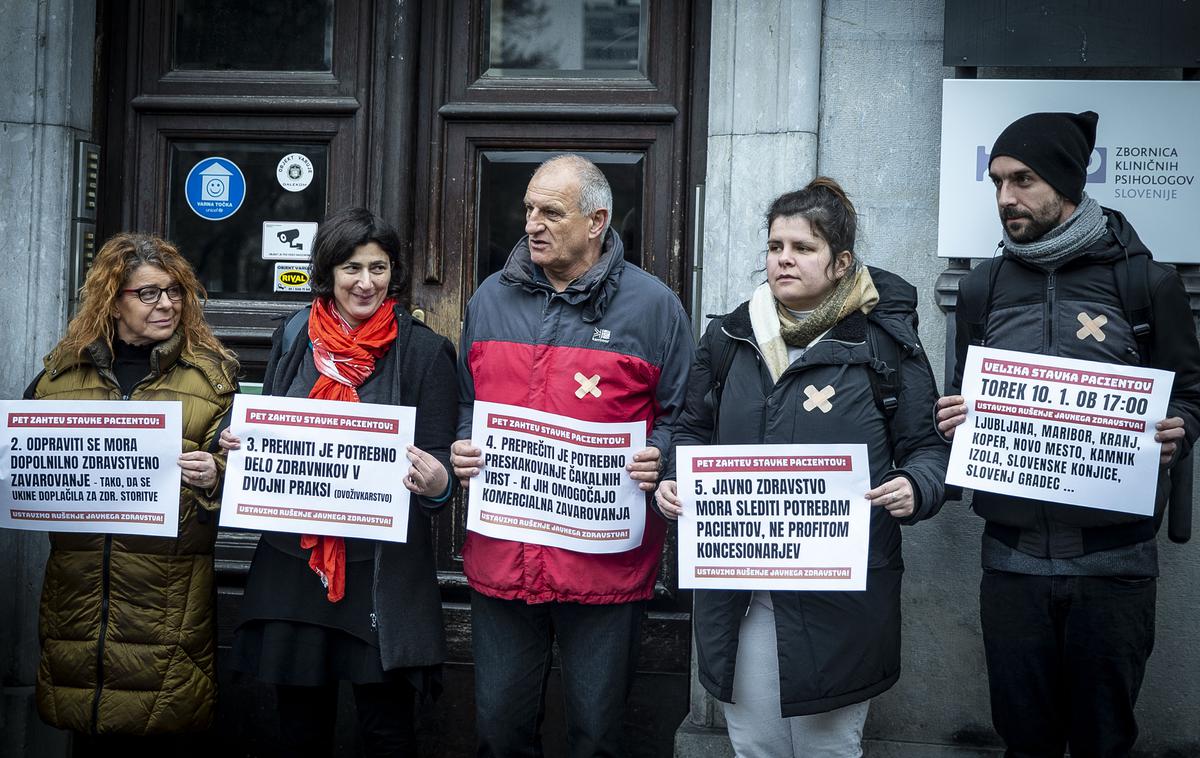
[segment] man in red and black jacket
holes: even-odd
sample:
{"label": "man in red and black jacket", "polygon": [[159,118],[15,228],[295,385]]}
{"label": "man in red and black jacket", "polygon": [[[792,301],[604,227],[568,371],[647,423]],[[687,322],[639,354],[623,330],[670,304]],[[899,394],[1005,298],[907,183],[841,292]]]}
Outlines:
{"label": "man in red and black jacket", "polygon": [[[646,422],[648,447],[634,455],[629,474],[648,493],[657,485],[663,455],[671,448],[671,428],[683,404],[694,350],[688,318],[677,297],[663,283],[625,260],[621,240],[609,226],[612,204],[610,187],[598,167],[577,155],[560,155],[544,163],[533,175],[524,198],[527,236],[517,243],[502,271],[485,280],[468,304],[459,357],[460,437],[452,449],[452,463],[464,487],[485,465],[481,450],[471,442],[472,405],[476,400],[509,404],[594,422]],[[644,605],[652,596],[666,523],[647,506],[644,537],[640,547],[617,554],[591,554],[468,533],[463,552],[465,572],[472,589],[473,648],[476,676],[476,722],[480,756],[540,755],[540,724],[553,640],[557,638],[562,667],[569,751],[572,756],[623,754],[621,724],[637,658]],[[592,391],[580,393],[576,375],[599,379]]]}

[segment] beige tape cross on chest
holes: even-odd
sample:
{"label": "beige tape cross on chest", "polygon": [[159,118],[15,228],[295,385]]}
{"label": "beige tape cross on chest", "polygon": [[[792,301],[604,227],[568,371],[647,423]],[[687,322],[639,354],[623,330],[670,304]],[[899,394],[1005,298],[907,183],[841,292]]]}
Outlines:
{"label": "beige tape cross on chest", "polygon": [[828,400],[835,395],[835,389],[830,385],[825,386],[822,390],[817,390],[814,385],[809,385],[803,390],[808,399],[803,404],[804,410],[810,412],[815,409],[819,409],[824,413],[829,413],[832,409],[832,405]]}
{"label": "beige tape cross on chest", "polygon": [[1108,320],[1106,315],[1101,314],[1094,318],[1089,317],[1086,312],[1080,312],[1077,316],[1077,320],[1082,324],[1081,328],[1075,333],[1079,340],[1085,340],[1089,336],[1093,337],[1099,342],[1104,342],[1105,335],[1101,328],[1106,325]]}
{"label": "beige tape cross on chest", "polygon": [[580,385],[575,394],[577,398],[582,399],[589,394],[597,398],[601,396],[601,391],[598,387],[600,379],[600,375],[596,374],[589,378],[584,376],[581,372],[576,372],[574,378]]}

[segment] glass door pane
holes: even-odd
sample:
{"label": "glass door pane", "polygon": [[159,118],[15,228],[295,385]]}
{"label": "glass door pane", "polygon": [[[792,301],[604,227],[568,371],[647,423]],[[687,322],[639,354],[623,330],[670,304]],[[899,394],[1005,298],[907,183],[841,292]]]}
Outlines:
{"label": "glass door pane", "polygon": [[[297,142],[248,142],[211,140],[200,142],[175,142],[169,145],[167,235],[192,263],[202,283],[213,299],[286,300],[310,300],[302,286],[287,286],[297,281],[295,276],[280,278],[291,262],[305,262],[311,253],[311,236],[326,211],[329,145]],[[263,247],[264,231],[271,235],[267,251]]]}
{"label": "glass door pane", "polygon": [[[481,152],[477,203],[476,287],[493,272],[501,270],[515,244],[525,235],[523,197],[530,178],[540,164],[561,151],[521,151],[490,150]],[[642,217],[645,155],[637,152],[582,152],[578,153],[596,164],[604,173],[612,189],[614,206],[610,223],[624,244],[626,259],[638,265],[642,263]]]}
{"label": "glass door pane", "polygon": [[286,71],[331,72],[334,26],[333,0],[181,0],[176,0],[172,68],[178,70]]}
{"label": "glass door pane", "polygon": [[647,17],[647,4],[637,0],[487,0],[484,9],[486,35],[483,68],[487,77],[587,77],[622,78],[641,77],[645,72]]}

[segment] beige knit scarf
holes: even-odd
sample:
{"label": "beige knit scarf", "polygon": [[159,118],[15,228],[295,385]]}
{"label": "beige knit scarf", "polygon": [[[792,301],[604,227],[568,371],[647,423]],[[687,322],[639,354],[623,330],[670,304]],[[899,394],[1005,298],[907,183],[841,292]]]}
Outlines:
{"label": "beige knit scarf", "polygon": [[754,336],[774,381],[778,380],[790,363],[787,346],[807,347],[847,316],[857,310],[868,314],[878,302],[879,295],[866,267],[860,265],[856,271],[841,278],[831,293],[805,319],[797,320],[774,297],[767,283],[760,285],[751,296],[749,310]]}

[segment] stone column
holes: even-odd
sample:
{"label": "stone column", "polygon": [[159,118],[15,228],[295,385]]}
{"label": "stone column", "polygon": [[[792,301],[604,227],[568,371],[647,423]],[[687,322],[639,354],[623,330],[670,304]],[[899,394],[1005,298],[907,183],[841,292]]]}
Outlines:
{"label": "stone column", "polygon": [[[815,175],[818,147],[822,6],[820,0],[761,0],[754,2],[717,2],[713,6],[709,90],[708,153],[704,208],[703,283],[695,313],[724,313],[746,298],[763,278],[766,232],[763,218],[770,201],[783,192],[801,187]],[[694,648],[690,711],[676,733],[675,756],[733,756],[720,707],[701,687],[696,677]]]}
{"label": "stone column", "polygon": [[[5,70],[5,85],[0,90],[0,166],[5,167],[0,182],[0,236],[0,271],[4,271],[5,295],[0,301],[0,341],[6,357],[0,364],[0,397],[17,398],[39,369],[41,358],[63,334],[67,315],[73,199],[75,142],[91,136],[96,13],[95,0],[43,0],[39,2],[7,3],[0,35],[0,69]],[[38,658],[37,615],[43,570],[48,544],[43,533],[0,530],[0,572],[6,588],[0,594],[0,731],[0,755],[67,755],[67,734],[43,725],[36,713],[33,691]]]}

